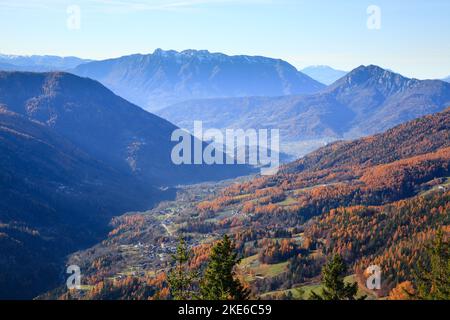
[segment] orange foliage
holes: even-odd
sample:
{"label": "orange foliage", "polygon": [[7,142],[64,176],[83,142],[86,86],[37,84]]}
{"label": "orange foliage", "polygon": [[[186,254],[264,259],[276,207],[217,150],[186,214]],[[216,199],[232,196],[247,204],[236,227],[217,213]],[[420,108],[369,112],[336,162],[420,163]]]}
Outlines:
{"label": "orange foliage", "polygon": [[412,295],[415,293],[415,289],[410,281],[405,281],[400,283],[393,289],[391,291],[388,298],[390,300],[410,300]]}

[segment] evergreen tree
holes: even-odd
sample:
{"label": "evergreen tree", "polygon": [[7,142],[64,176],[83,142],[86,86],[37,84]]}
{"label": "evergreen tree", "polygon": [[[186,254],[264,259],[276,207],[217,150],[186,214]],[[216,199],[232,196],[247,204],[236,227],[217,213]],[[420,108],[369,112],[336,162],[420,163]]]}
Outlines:
{"label": "evergreen tree", "polygon": [[226,234],[222,240],[217,243],[212,249],[209,262],[200,285],[200,292],[202,300],[243,300],[248,299],[250,293],[249,290],[245,289],[237,278],[236,280],[234,268],[240,262],[234,249],[234,244]]}
{"label": "evergreen tree", "polygon": [[194,272],[189,270],[190,251],[189,251],[184,239],[180,237],[176,252],[172,257],[175,267],[169,272],[168,277],[168,281],[170,289],[171,294],[175,300],[189,300],[194,298],[193,285],[196,275]]}
{"label": "evergreen tree", "polygon": [[427,248],[427,253],[424,259],[419,262],[418,268],[415,272],[417,290],[413,297],[422,300],[450,300],[450,261],[449,242],[445,240],[442,230],[439,230],[434,240],[432,245]]}
{"label": "evergreen tree", "polygon": [[[345,283],[344,278],[346,274],[347,268],[341,256],[335,254],[332,259],[322,268],[322,282],[323,286],[322,293],[319,295],[313,291],[310,299],[317,300],[355,300],[357,294],[358,288],[357,283],[349,284],[351,283]],[[365,300],[365,297],[360,298]]]}

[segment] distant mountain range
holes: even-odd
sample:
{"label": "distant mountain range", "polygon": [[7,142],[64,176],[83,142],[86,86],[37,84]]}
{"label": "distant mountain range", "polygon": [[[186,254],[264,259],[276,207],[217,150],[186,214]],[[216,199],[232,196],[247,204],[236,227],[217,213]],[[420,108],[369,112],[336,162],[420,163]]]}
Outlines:
{"label": "distant mountain range", "polygon": [[71,71],[79,76],[88,77],[99,81],[119,95],[151,111],[159,109],[172,104],[194,99],[229,97],[262,96],[277,96],[318,92],[326,86],[310,78],[285,61],[257,56],[229,56],[224,54],[205,51],[188,50],[180,52],[157,49],[153,54],[143,55],[139,54],[101,61],[96,61],[80,65]]}
{"label": "distant mountain range", "polygon": [[444,79],[443,80],[443,81],[450,82],[450,76]]}
{"label": "distant mountain range", "polygon": [[[159,115],[183,128],[191,129],[195,120],[203,120],[205,127],[224,129],[223,128],[279,128],[283,145],[289,142],[311,140],[353,138],[380,132],[406,121],[428,114],[440,111],[450,105],[450,84],[437,80],[422,80],[410,79],[375,66],[360,66],[327,88],[317,93],[309,95],[298,95],[272,98],[264,97],[198,100],[181,103],[168,107],[158,112]],[[297,146],[294,151],[299,152]]]}
{"label": "distant mountain range", "polygon": [[22,68],[11,64],[0,62],[0,70],[5,71],[14,71],[18,69],[20,69]]}
{"label": "distant mountain range", "polygon": [[0,190],[2,197],[0,204],[0,247],[2,251],[0,259],[0,298],[32,297],[42,290],[54,285],[60,271],[56,265],[64,255],[99,239],[108,230],[107,226],[112,216],[135,210],[145,210],[154,203],[172,196],[172,190],[161,191],[178,184],[225,179],[249,173],[249,168],[242,166],[207,166],[197,165],[177,166],[171,162],[171,151],[175,143],[170,141],[172,133],[177,127],[115,95],[98,82],[65,73],[42,73],[0,72]]}
{"label": "distant mountain range", "polygon": [[75,68],[80,64],[85,63],[92,61],[92,60],[83,59],[75,57],[63,57],[47,55],[42,56],[36,55],[26,56],[12,55],[8,55],[0,54],[0,70],[5,71],[32,71],[36,72],[59,71],[63,71]]}
{"label": "distant mountain range", "polygon": [[323,65],[319,65],[317,66],[310,66],[305,68],[301,70],[301,72],[322,83],[326,85],[329,85],[333,83],[339,79],[345,76],[347,73],[346,71],[338,70],[332,68],[328,66]]}

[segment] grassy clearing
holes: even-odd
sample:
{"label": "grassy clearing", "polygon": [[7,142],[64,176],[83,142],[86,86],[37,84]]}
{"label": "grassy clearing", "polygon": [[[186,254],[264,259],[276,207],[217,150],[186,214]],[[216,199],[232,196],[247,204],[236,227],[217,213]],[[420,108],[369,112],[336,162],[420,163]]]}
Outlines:
{"label": "grassy clearing", "polygon": [[246,281],[251,282],[257,279],[270,278],[274,277],[285,272],[288,264],[288,262],[284,262],[276,264],[268,265],[270,264],[262,264],[258,259],[258,255],[254,255],[246,258],[242,260],[240,266],[244,272],[245,276],[244,277]]}
{"label": "grassy clearing", "polygon": [[435,192],[442,192],[442,188],[445,188],[445,190],[450,190],[450,177],[446,177],[446,181],[438,185],[437,185],[430,189],[426,191],[420,193],[421,196],[427,195],[431,194]]}
{"label": "grassy clearing", "polygon": [[246,267],[247,267],[254,263],[258,260],[258,254],[255,254],[255,255],[245,258],[241,260],[240,266],[245,268]]}
{"label": "grassy clearing", "polygon": [[287,197],[284,201],[277,203],[277,205],[284,206],[288,206],[293,205],[298,203],[295,199],[291,197]]}
{"label": "grassy clearing", "polygon": [[81,285],[80,288],[80,290],[84,291],[88,291],[92,290],[94,286],[92,285]]}
{"label": "grassy clearing", "polygon": [[219,212],[212,218],[205,220],[205,222],[210,222],[214,223],[224,219],[227,218],[232,217],[235,210],[231,209],[230,209],[228,210],[227,210]]}
{"label": "grassy clearing", "polygon": [[266,298],[270,296],[277,295],[285,294],[287,295],[291,295],[293,299],[298,300],[303,300],[307,299],[311,295],[312,291],[319,292],[319,290],[322,286],[319,284],[312,284],[308,285],[300,286],[298,287],[285,290],[281,290],[268,292],[261,295],[261,298]]}
{"label": "grassy clearing", "polygon": [[[263,298],[274,295],[282,294],[291,295],[293,299],[299,300],[303,300],[307,299],[312,295],[312,291],[316,292],[316,293],[320,294],[323,287],[319,282],[315,284],[310,284],[297,287],[291,289],[268,292],[261,295],[261,298]],[[378,298],[374,294],[367,289],[359,286],[357,296],[359,298],[365,295],[367,296],[366,300],[375,300]],[[356,282],[354,274],[349,276],[345,277],[344,281],[347,283],[352,283]]]}
{"label": "grassy clearing", "polygon": [[234,195],[233,200],[240,201],[247,199],[253,196],[252,194],[243,194],[245,195],[241,195],[235,196]]}

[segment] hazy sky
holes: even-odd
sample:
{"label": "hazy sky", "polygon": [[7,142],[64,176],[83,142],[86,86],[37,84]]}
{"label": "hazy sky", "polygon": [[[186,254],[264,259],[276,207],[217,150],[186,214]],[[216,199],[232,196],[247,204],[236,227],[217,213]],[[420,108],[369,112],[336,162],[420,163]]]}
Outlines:
{"label": "hazy sky", "polygon": [[[450,74],[450,0],[303,0],[131,0],[62,0],[14,0],[8,1],[0,0],[0,52],[8,54],[41,54],[70,55],[96,59],[114,57],[135,53],[151,53],[157,48],[181,50],[188,49],[203,49],[230,54],[261,55],[284,59],[299,68],[322,63],[347,71],[362,64],[376,64],[416,78],[441,78]],[[367,9],[374,4],[381,10],[379,21],[375,11]],[[373,29],[380,20],[381,29]],[[369,18],[371,22],[372,29],[366,25]],[[77,7],[81,11],[78,20]]]}

